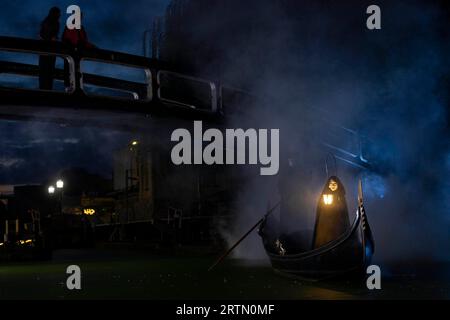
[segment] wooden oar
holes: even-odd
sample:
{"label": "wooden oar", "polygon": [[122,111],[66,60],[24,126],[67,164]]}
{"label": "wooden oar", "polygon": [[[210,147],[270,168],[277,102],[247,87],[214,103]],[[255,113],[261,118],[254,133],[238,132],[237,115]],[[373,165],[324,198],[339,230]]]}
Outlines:
{"label": "wooden oar", "polygon": [[223,254],[216,260],[214,264],[209,267],[208,271],[210,271],[229,255],[246,237],[264,221],[280,204],[281,202],[280,200],[279,202],[269,209],[265,215],[253,226],[232,246]]}

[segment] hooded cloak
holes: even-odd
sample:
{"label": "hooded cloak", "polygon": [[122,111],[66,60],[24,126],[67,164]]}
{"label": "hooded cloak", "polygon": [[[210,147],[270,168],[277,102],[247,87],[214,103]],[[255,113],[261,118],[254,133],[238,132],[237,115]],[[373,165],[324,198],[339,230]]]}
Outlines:
{"label": "hooded cloak", "polygon": [[317,248],[324,245],[329,242],[334,240],[347,231],[350,226],[350,224],[345,196],[345,190],[340,180],[335,176],[331,176],[327,181],[320,196],[316,212],[316,220],[313,239],[313,248]]}

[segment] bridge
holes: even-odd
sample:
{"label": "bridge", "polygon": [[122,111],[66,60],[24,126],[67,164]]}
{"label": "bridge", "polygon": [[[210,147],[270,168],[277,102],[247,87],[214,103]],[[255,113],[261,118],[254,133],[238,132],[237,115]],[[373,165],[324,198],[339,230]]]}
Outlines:
{"label": "bridge", "polygon": [[[65,85],[58,90],[41,90],[38,86],[34,88],[23,88],[16,82],[6,83],[0,78],[0,119],[62,122],[77,125],[96,125],[133,130],[145,129],[148,124],[140,120],[166,118],[175,121],[194,119],[219,123],[242,115],[251,116],[251,105],[255,106],[259,98],[241,90],[225,86],[217,81],[199,78],[177,72],[168,64],[160,60],[113,51],[94,48],[76,49],[59,42],[1,36],[0,41],[0,54],[38,56],[53,56],[64,61],[65,68],[56,68],[54,74],[54,82]],[[368,164],[365,153],[365,142],[357,132],[322,118],[316,120],[323,122],[330,130],[330,139],[321,143],[328,148],[340,159],[358,167],[367,168]],[[41,71],[38,64],[0,59],[0,77],[7,75],[18,78],[38,79]],[[142,73],[142,81],[125,80],[118,77],[90,73],[84,70],[88,63],[106,65],[110,69],[130,68]],[[107,116],[99,118],[98,111]]]}

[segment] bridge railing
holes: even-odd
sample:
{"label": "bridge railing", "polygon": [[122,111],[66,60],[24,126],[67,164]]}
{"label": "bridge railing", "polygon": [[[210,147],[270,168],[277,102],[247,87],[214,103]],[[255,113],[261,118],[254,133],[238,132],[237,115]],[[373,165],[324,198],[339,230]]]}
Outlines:
{"label": "bridge railing", "polygon": [[[64,62],[64,68],[55,68],[53,78],[57,81],[64,81],[64,93],[70,95],[100,96],[111,99],[126,99],[136,102],[149,102],[158,101],[172,106],[183,107],[196,110],[215,113],[219,110],[219,98],[215,83],[211,81],[174,72],[170,69],[169,65],[161,61],[149,58],[118,52],[100,49],[76,49],[59,42],[7,37],[0,37],[0,51],[4,52],[42,56],[52,56],[62,58]],[[4,60],[0,62],[0,74],[8,74],[38,78],[44,70],[36,64]],[[116,75],[111,76],[85,71],[86,64],[107,65],[109,71]],[[140,70],[143,74],[141,81],[122,79],[128,75],[124,68]],[[9,89],[21,89],[20,85],[16,87],[9,85]],[[49,91],[36,87],[29,90]],[[0,82],[0,87],[6,86]]]}

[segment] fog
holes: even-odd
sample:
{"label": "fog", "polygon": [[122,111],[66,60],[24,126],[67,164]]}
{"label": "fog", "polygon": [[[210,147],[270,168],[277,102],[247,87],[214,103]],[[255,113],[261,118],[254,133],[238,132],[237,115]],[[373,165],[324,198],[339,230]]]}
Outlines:
{"label": "fog", "polygon": [[[325,181],[324,166],[324,155],[313,151],[309,140],[326,140],[327,125],[309,120],[325,116],[327,121],[356,130],[369,141],[367,155],[372,169],[355,174],[346,170],[344,164],[338,162],[339,172],[346,187],[350,216],[354,216],[357,178],[363,178],[366,200],[366,209],[376,243],[375,262],[381,263],[402,260],[449,259],[449,182],[448,95],[449,62],[448,57],[448,9],[443,2],[407,1],[390,2],[378,1],[382,11],[382,30],[367,31],[365,10],[370,3],[365,1],[338,3],[330,1],[282,1],[275,3],[268,1],[227,1],[226,5],[217,1],[202,9],[205,1],[190,1],[186,11],[192,10],[190,21],[196,21],[192,27],[185,24],[194,52],[199,49],[197,66],[204,75],[220,78],[222,82],[243,88],[270,101],[265,107],[256,106],[247,122],[263,128],[280,128],[281,146],[286,152],[280,156],[280,163],[287,162],[291,149],[295,151],[299,171],[309,176],[308,180],[298,181],[299,187],[306,181],[310,182],[309,194],[303,194],[309,206],[298,210],[306,226],[311,227],[318,193]],[[269,202],[274,204],[279,197],[278,180],[273,177],[257,177],[248,183],[247,192],[239,195],[241,205],[237,208],[238,218],[231,230],[224,231],[224,237],[232,244],[265,213]],[[264,254],[260,240],[255,231],[235,252],[235,257],[248,258],[263,258]],[[210,44],[207,64],[201,53],[200,44]],[[241,126],[243,118],[228,122],[228,127]],[[189,32],[200,28],[204,31],[198,35]]]}

